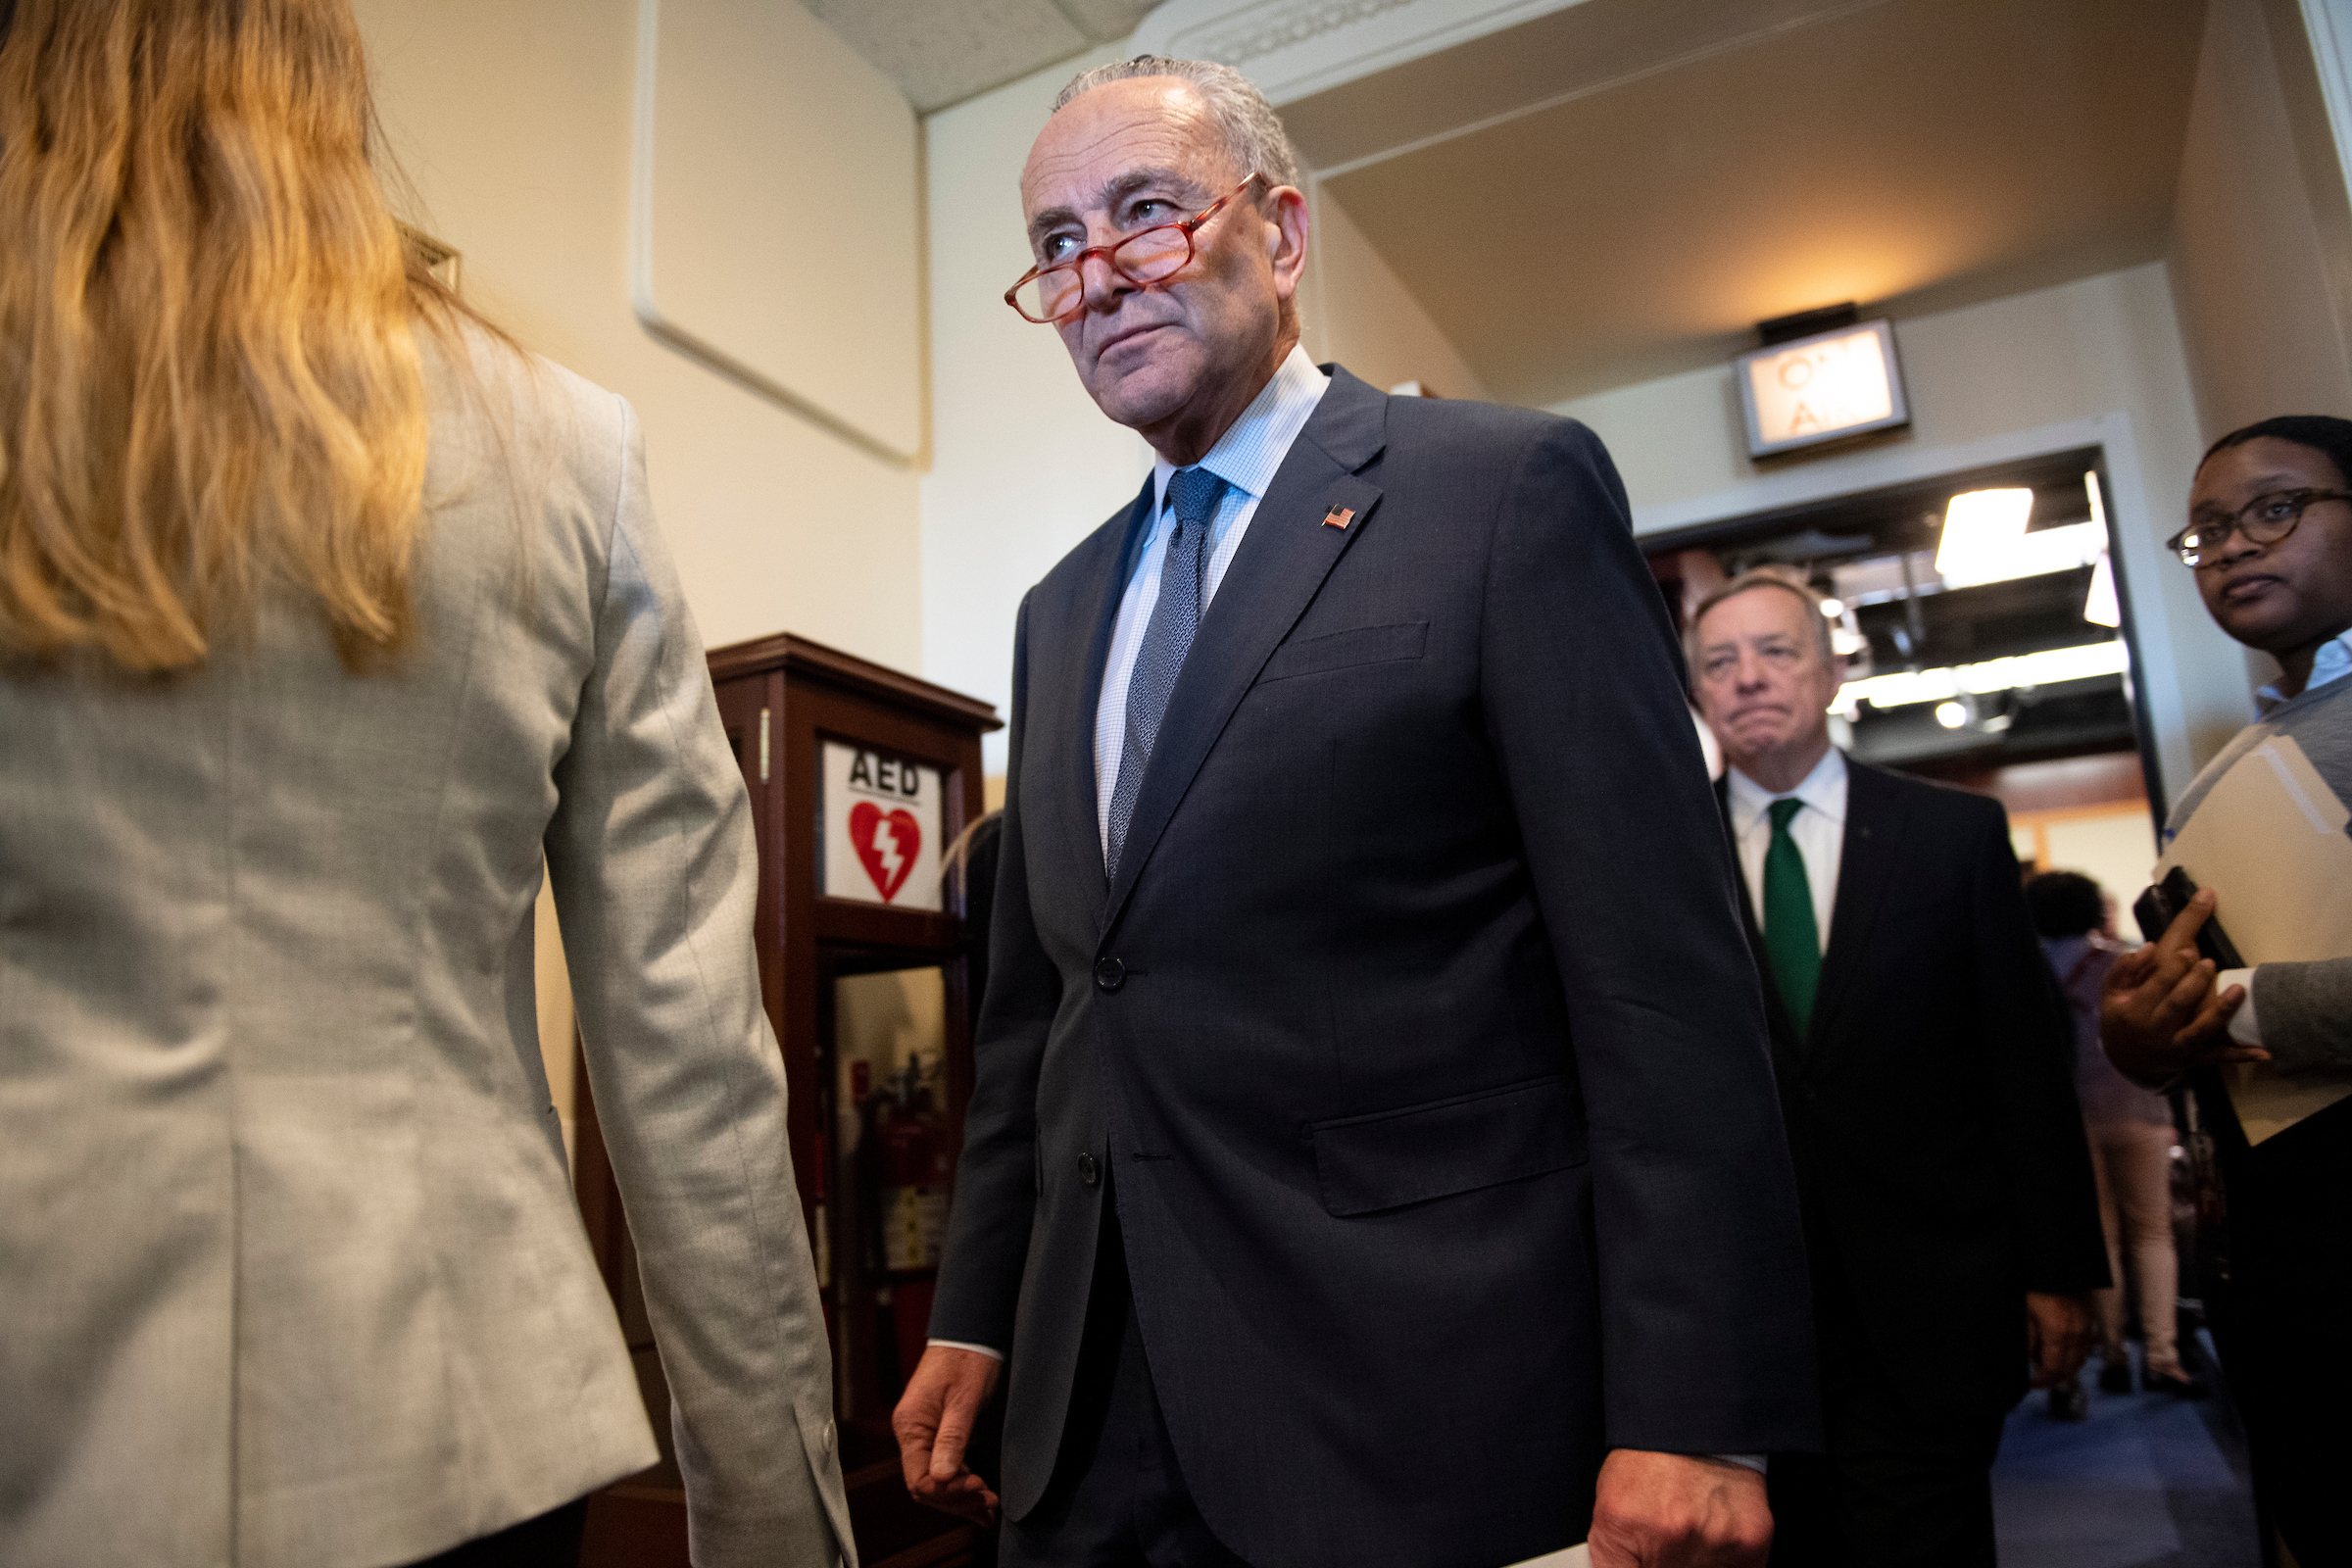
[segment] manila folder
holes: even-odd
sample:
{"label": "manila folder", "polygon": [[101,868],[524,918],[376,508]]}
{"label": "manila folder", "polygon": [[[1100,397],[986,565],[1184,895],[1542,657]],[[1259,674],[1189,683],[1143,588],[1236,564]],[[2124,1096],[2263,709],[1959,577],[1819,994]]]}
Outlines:
{"label": "manila folder", "polygon": [[[2208,792],[2155,868],[2157,881],[2176,865],[2219,896],[2216,918],[2247,965],[2352,956],[2352,811],[2333,794],[2292,737],[2273,736],[2241,757]],[[2352,1093],[2352,1074],[2335,1072],[2281,1074],[2266,1063],[2239,1063],[2220,1069],[2247,1141],[2255,1145]]]}

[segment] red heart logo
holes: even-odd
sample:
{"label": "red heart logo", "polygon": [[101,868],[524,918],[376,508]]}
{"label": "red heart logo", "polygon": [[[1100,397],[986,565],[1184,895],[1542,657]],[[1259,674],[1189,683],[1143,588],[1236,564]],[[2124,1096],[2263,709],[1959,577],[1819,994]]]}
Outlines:
{"label": "red heart logo", "polygon": [[921,847],[921,831],[915,816],[902,808],[885,812],[871,802],[860,801],[852,808],[849,821],[850,837],[861,863],[886,904],[891,901],[906,880]]}

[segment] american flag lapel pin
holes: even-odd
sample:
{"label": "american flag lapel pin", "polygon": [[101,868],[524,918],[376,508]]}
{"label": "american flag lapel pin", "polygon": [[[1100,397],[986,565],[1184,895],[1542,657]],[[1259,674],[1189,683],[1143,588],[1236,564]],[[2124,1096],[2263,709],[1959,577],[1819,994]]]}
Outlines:
{"label": "american flag lapel pin", "polygon": [[1330,510],[1322,520],[1323,525],[1337,528],[1343,530],[1347,529],[1355,514],[1351,508],[1335,507]]}

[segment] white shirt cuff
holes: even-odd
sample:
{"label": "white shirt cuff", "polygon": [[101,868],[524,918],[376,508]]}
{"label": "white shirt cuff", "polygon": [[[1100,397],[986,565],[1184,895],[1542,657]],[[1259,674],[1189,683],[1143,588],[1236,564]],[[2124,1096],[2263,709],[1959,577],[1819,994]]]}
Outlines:
{"label": "white shirt cuff", "polygon": [[2215,978],[2215,994],[2227,991],[2232,985],[2245,987],[2246,996],[2229,1022],[2229,1034],[2235,1044],[2246,1047],[2260,1047],[2262,1043],[2259,1023],[2256,1014],[2254,987],[2255,967],[2245,967],[2221,971]]}
{"label": "white shirt cuff", "polygon": [[939,1339],[927,1340],[927,1345],[960,1349],[982,1354],[1003,1362],[1005,1358],[1004,1352],[994,1348],[976,1344]]}
{"label": "white shirt cuff", "polygon": [[1755,1453],[1727,1453],[1707,1456],[1721,1461],[1740,1466],[1760,1474],[1768,1474],[1768,1455]]}

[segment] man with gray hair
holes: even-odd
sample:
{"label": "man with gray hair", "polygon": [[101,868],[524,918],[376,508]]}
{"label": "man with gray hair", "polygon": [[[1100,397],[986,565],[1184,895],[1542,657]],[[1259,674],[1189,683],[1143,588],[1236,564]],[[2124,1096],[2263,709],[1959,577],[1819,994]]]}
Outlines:
{"label": "man with gray hair", "polygon": [[2072,1019],[2038,950],[2000,803],[1850,760],[1832,745],[1828,722],[1840,669],[1820,602],[1801,578],[1762,567],[1721,585],[1693,611],[1687,638],[1694,697],[1728,762],[1717,792],[1740,864],[1745,925],[1763,974],[1780,1090],[1802,1200],[1819,1341],[1826,1453],[1776,1456],[1770,1478],[1775,1561],[1795,1568],[1990,1568],[1996,1551],[1988,1475],[2007,1411],[2024,1393],[2030,1358],[2045,1383],[2071,1377],[2085,1356],[2086,1294],[2107,1280],[2086,1138],[2071,1082]]}
{"label": "man with gray hair", "polygon": [[[1037,139],[1020,183],[1034,262],[1006,303],[1059,335],[1096,404],[1159,455],[1142,492],[1031,590],[1016,634],[1011,760],[975,1088],[927,1349],[896,1416],[909,1489],[927,1502],[1004,1526],[1007,1564],[1490,1568],[1590,1539],[1595,1564],[1758,1564],[1770,1534],[1760,1458],[1816,1437],[1800,1240],[1757,991],[1661,600],[1631,537],[1623,492],[1600,443],[1574,422],[1521,410],[1387,396],[1300,352],[1296,292],[1307,253],[1308,210],[1279,120],[1247,79],[1222,66],[1146,58],[1078,77]],[[978,1410],[1008,1368],[1001,1495],[963,1462]]]}

